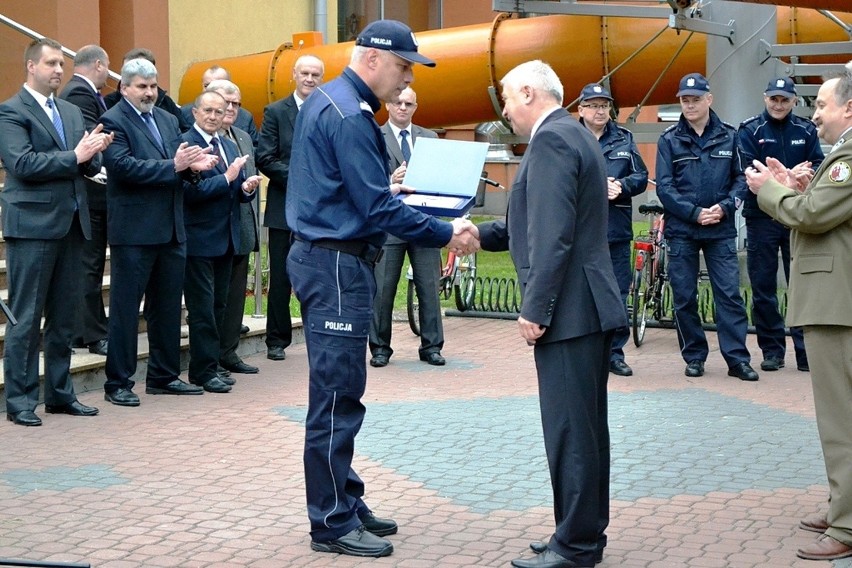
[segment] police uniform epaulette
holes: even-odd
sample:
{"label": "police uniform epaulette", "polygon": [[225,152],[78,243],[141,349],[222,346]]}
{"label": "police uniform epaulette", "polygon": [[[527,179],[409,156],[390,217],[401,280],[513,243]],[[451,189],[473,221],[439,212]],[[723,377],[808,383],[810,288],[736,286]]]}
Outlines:
{"label": "police uniform epaulette", "polygon": [[744,120],[740,123],[740,127],[741,127],[751,122],[761,118],[762,114],[758,114],[748,118]]}
{"label": "police uniform epaulette", "polygon": [[673,130],[677,127],[679,123],[673,123],[673,124],[665,129],[662,134],[664,135],[668,133],[669,131]]}
{"label": "police uniform epaulette", "polygon": [[736,130],[736,127],[735,127],[731,124],[725,121],[720,121],[723,125],[728,127],[729,128]]}

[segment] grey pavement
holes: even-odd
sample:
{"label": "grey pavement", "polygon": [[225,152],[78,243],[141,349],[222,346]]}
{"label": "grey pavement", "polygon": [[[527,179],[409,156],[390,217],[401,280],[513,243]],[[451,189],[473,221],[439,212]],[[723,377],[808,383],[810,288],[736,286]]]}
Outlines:
{"label": "grey pavement", "polygon": [[[547,538],[553,528],[550,487],[545,463],[532,350],[519,338],[513,321],[446,317],[446,367],[432,367],[418,361],[417,340],[402,322],[394,324],[394,354],[388,367],[369,370],[365,422],[357,440],[355,467],[367,485],[367,502],[379,516],[393,516],[401,525],[392,557],[365,560],[314,552],[309,547],[301,454],[307,391],[307,360],[303,343],[289,347],[286,361],[274,362],[259,354],[246,360],[262,368],[259,375],[238,375],[233,393],[186,397],[144,395],[138,409],[108,405],[97,390],[79,394],[80,401],[101,407],[99,417],[80,418],[39,413],[45,424],[39,428],[24,428],[3,422],[0,431],[0,557],[91,563],[96,567],[129,568],[154,566],[207,567],[395,566],[413,568],[508,565],[513,558],[528,554],[528,541]],[[827,495],[825,472],[815,425],[809,374],[796,371],[791,353],[788,367],[749,384],[730,377],[714,343],[704,378],[686,379],[673,330],[649,330],[644,346],[625,350],[636,375],[628,378],[611,376],[612,500],[609,542],[601,567],[777,567],[832,566],[797,559],[794,552],[816,536],[796,528],[800,518],[825,510]],[[760,361],[753,335],[749,337],[755,368]],[[852,568],[852,560],[833,564],[837,568]]]}

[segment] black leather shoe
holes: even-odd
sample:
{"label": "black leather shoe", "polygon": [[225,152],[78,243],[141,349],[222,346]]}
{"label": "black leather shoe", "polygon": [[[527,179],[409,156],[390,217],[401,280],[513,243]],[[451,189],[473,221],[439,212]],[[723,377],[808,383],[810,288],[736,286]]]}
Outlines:
{"label": "black leather shoe", "polygon": [[337,539],[322,542],[312,541],[310,546],[314,551],[329,552],[361,557],[382,557],[390,555],[393,551],[393,546],[391,542],[368,531],[363,525]]}
{"label": "black leather shoe", "polygon": [[242,325],[240,330],[240,334],[243,335],[249,333],[250,329],[248,326],[244,325]]}
{"label": "black leather shoe", "polygon": [[396,534],[398,530],[398,524],[391,519],[386,519],[375,517],[371,511],[363,515],[359,515],[359,518],[368,532],[381,537]]}
{"label": "black leather shoe", "polygon": [[273,346],[267,348],[267,358],[276,361],[285,360],[286,358],[284,347],[278,346]]}
{"label": "black leather shoe", "polygon": [[427,362],[429,365],[438,366],[442,366],[446,364],[445,358],[438,352],[430,352],[428,353],[421,353],[419,357],[421,361]]}
{"label": "black leather shoe", "polygon": [[201,395],[204,393],[204,389],[200,386],[187,384],[179,379],[176,379],[161,387],[146,386],[146,394],[195,395]]}
{"label": "black leather shoe", "polygon": [[685,376],[690,377],[700,377],[704,375],[704,362],[699,360],[693,360],[688,363],[685,370]]}
{"label": "black leather shoe", "polygon": [[108,339],[101,339],[91,343],[87,346],[90,353],[105,356],[107,355],[108,345]]}
{"label": "black leather shoe", "polygon": [[755,381],[759,380],[759,376],[747,362],[741,362],[729,368],[728,373],[729,376],[736,377],[744,381]]}
{"label": "black leather shoe", "polygon": [[250,374],[256,374],[259,372],[259,368],[251,365],[249,365],[242,361],[238,361],[238,362],[230,364],[231,363],[221,363],[221,366],[228,371],[233,373]]}
{"label": "black leather shoe", "polygon": [[369,362],[372,367],[384,367],[388,365],[389,361],[389,356],[382,354],[377,354],[372,357]]}
{"label": "black leather shoe", "polygon": [[612,360],[610,363],[609,372],[619,376],[632,376],[634,371],[628,366],[624,360]]}
{"label": "black leather shoe", "polygon": [[56,406],[52,405],[45,405],[46,412],[52,414],[67,414],[73,416],[93,416],[97,415],[99,411],[97,408],[84,405],[76,400],[64,405],[60,405]]}
{"label": "black leather shoe", "polygon": [[26,426],[41,426],[43,421],[32,411],[20,411],[16,413],[7,413],[7,420],[19,425]]}
{"label": "black leather shoe", "polygon": [[231,372],[225,368],[220,364],[217,364],[217,368],[216,371],[218,375],[230,376]]}
{"label": "black leather shoe", "polygon": [[511,561],[511,565],[517,568],[579,568],[584,567],[591,568],[595,564],[579,564],[565,558],[552,550],[548,548],[543,552],[528,558],[521,558]]}
{"label": "black leather shoe", "polygon": [[761,362],[760,366],[761,370],[769,372],[776,371],[784,367],[785,363],[784,359],[780,357],[767,357]]}
{"label": "black leather shoe", "polygon": [[105,400],[115,405],[122,406],[130,406],[134,407],[140,405],[139,397],[129,389],[120,388],[111,392],[105,392],[104,397]]}
{"label": "black leather shoe", "polygon": [[236,380],[230,376],[230,373],[227,374],[217,373],[217,378],[222,382],[227,385],[232,386],[236,384]]}
{"label": "black leather shoe", "polygon": [[[541,541],[532,541],[529,546],[532,551],[537,554],[544,553],[547,549],[547,544]],[[603,559],[603,550],[598,550],[595,554],[594,558],[595,564],[601,563]]]}
{"label": "black leather shoe", "polygon": [[808,363],[798,363],[797,366],[797,370],[800,371],[804,372],[808,372],[810,371]]}
{"label": "black leather shoe", "polygon": [[202,387],[204,391],[215,393],[226,393],[232,390],[231,386],[225,383],[219,375],[202,382],[191,379],[189,380],[192,385],[196,385]]}

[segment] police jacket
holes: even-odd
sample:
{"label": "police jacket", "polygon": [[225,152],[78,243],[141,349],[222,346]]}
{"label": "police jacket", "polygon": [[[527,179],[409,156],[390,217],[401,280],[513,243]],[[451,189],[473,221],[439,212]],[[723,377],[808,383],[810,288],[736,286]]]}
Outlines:
{"label": "police jacket", "polygon": [[452,225],[416,211],[394,197],[389,190],[390,173],[385,139],[373,115],[380,107],[380,102],[359,76],[347,67],[338,78],[317,88],[303,105],[297,118],[292,147],[285,208],[287,224],[298,238],[308,241],[323,239],[366,242],[380,248],[384,242],[386,232],[408,241],[431,247],[442,247],[450,241],[453,230]]}
{"label": "police jacket", "polygon": [[631,241],[633,236],[632,219],[632,197],[642,193],[647,189],[648,175],[647,168],[639,153],[631,132],[610,120],[605,126],[604,131],[598,140],[605,159],[607,176],[621,182],[622,192],[617,198],[608,202],[608,243]]}
{"label": "police jacket", "polygon": [[[768,112],[764,112],[742,122],[738,131],[738,138],[744,167],[749,167],[754,159],[765,162],[768,157],[776,158],[784,165],[791,168],[804,161],[811,161],[815,170],[825,158],[820,145],[816,127],[812,121],[796,116],[792,112],[780,121],[771,117]],[[749,191],[745,193],[743,204],[743,216],[747,218],[771,218],[758,207],[756,195]]]}
{"label": "police jacket", "polygon": [[[700,138],[682,114],[678,123],[665,130],[659,139],[656,163],[657,193],[666,213],[665,236],[671,238],[718,239],[736,237],[735,219],[736,201],[747,188],[736,141],[736,131],[734,127],[720,120],[717,114],[711,109],[710,118]],[[698,225],[697,220],[701,209],[711,207],[718,203],[726,213],[719,223],[711,225]]]}

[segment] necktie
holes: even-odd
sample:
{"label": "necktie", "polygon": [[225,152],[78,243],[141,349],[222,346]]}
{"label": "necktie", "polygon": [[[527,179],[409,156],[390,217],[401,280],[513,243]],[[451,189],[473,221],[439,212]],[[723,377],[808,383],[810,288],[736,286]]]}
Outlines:
{"label": "necktie", "polygon": [[410,160],[411,154],[411,149],[408,142],[407,137],[410,133],[406,130],[401,130],[400,133],[401,140],[400,141],[400,147],[402,155],[406,163]]}
{"label": "necktie", "polygon": [[57,132],[62,144],[61,144],[63,149],[67,149],[67,144],[64,132],[64,128],[61,117],[58,111],[55,107],[52,98],[47,98],[46,106],[50,109],[53,125]]}
{"label": "necktie", "polygon": [[213,152],[219,159],[215,169],[221,173],[225,172],[227,168],[226,164],[226,160],[221,149],[218,138],[214,136],[210,143],[213,149]]}
{"label": "necktie", "polygon": [[96,95],[100,105],[101,106],[103,110],[107,110],[106,104],[104,98],[100,92],[96,90]]}
{"label": "necktie", "polygon": [[158,130],[155,123],[153,116],[150,112],[145,113],[141,113],[142,118],[152,135],[155,139],[158,144],[161,151],[165,151],[162,139]]}

